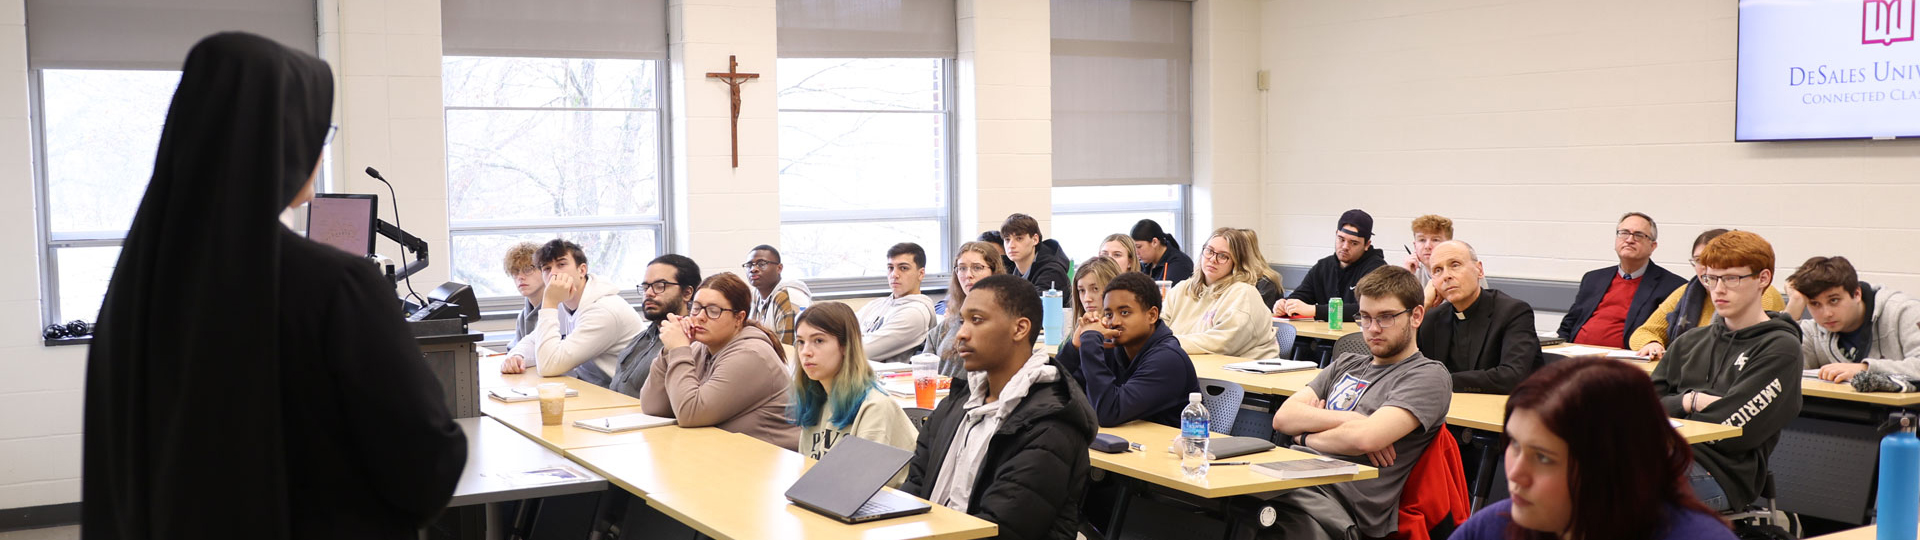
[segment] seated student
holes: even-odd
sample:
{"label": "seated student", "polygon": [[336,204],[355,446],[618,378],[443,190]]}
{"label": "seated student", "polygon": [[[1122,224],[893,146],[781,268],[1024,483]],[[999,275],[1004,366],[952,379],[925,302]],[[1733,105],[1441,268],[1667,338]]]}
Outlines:
{"label": "seated student", "polygon": [[1062,341],[1054,357],[1078,378],[1078,367],[1079,351],[1076,345],[1077,336],[1088,329],[1103,328],[1101,309],[1103,295],[1107,284],[1120,274],[1123,267],[1113,264],[1111,260],[1097,256],[1082,263],[1075,269],[1073,294],[1069,299],[1068,310],[1071,315],[1067,318]]}
{"label": "seated student", "polygon": [[1443,425],[1451,403],[1450,380],[1444,365],[1423,356],[1415,345],[1415,335],[1425,314],[1422,287],[1408,270],[1384,265],[1355,284],[1360,306],[1356,321],[1363,331],[1371,355],[1347,354],[1333,360],[1305,388],[1287,399],[1273,417],[1274,429],[1294,436],[1295,447],[1379,468],[1378,478],[1280,492],[1270,502],[1279,508],[1279,522],[1271,528],[1289,539],[1322,538],[1384,537],[1397,530],[1399,500],[1409,474]]}
{"label": "seated student", "polygon": [[[1359,308],[1353,289],[1358,281],[1375,269],[1387,265],[1382,251],[1371,244],[1373,221],[1370,215],[1359,209],[1345,211],[1337,223],[1335,234],[1335,254],[1317,261],[1300,284],[1286,299],[1274,304],[1272,312],[1297,317],[1311,316],[1317,320],[1330,320],[1329,316],[1338,316],[1350,322]],[[1338,297],[1343,299],[1343,313],[1330,314],[1328,300]]]}
{"label": "seated student", "polygon": [[620,295],[616,285],[590,275],[586,256],[578,245],[566,240],[555,239],[546,243],[536,252],[535,259],[548,278],[536,333],[537,372],[543,377],[569,375],[603,387],[609,386],[617,368],[620,354],[641,331],[640,317]]}
{"label": "seated student", "polygon": [[[795,370],[790,405],[787,410],[789,421],[801,427],[797,451],[813,459],[819,460],[840,440],[849,435],[911,451],[919,432],[899,404],[880,388],[878,379],[866,361],[859,336],[858,321],[852,309],[840,302],[824,302],[803,312],[797,323],[796,357],[800,369]],[[905,478],[904,468],[888,485],[897,488]]]}
{"label": "seated student", "polygon": [[749,261],[743,264],[754,292],[754,299],[750,315],[755,320],[775,331],[778,342],[788,345],[793,345],[795,320],[799,312],[807,309],[811,301],[810,290],[804,282],[796,279],[783,279],[782,274],[784,267],[779,250],[769,245],[758,245],[750,251]]}
{"label": "seated student", "polygon": [[663,322],[671,315],[683,318],[688,315],[687,306],[699,281],[700,272],[696,263],[683,255],[665,253],[648,264],[640,288],[643,295],[641,314],[650,322],[620,354],[618,367],[608,388],[631,397],[639,397],[654,364],[664,346],[661,336]]}
{"label": "seated student", "polygon": [[1245,272],[1259,277],[1255,283],[1256,290],[1260,293],[1263,305],[1270,306],[1276,304],[1284,295],[1282,276],[1271,267],[1260,250],[1257,233],[1253,229],[1236,228],[1234,233],[1242,236],[1248,251],[1246,259],[1238,262]]}
{"label": "seated student", "polygon": [[953,264],[953,271],[946,299],[941,302],[944,306],[944,316],[928,333],[922,348],[923,352],[932,352],[940,357],[939,374],[950,377],[963,377],[964,370],[953,341],[960,325],[960,308],[965,302],[967,294],[978,281],[986,277],[1003,273],[1002,256],[997,243],[977,241],[961,244]]}
{"label": "seated student", "polygon": [[1076,537],[1081,503],[1090,468],[1088,447],[1097,429],[1095,416],[1079,386],[1047,355],[1032,352],[1043,319],[1040,298],[1028,282],[1016,276],[995,275],[976,282],[965,305],[961,306],[963,322],[957,338],[967,374],[952,382],[949,396],[942,400],[921,431],[902,491],[997,524],[999,538],[1070,540]]}
{"label": "seated student", "polygon": [[1452,385],[1455,392],[1505,394],[1527,377],[1539,362],[1540,344],[1535,329],[1534,313],[1529,303],[1492,289],[1481,289],[1483,265],[1470,245],[1458,240],[1442,243],[1430,253],[1432,282],[1445,302],[1428,311],[1418,334],[1418,343],[1423,355],[1440,362],[1452,373]]}
{"label": "seated student", "polygon": [[[1697,279],[1690,279],[1667,296],[1640,327],[1631,333],[1627,347],[1640,355],[1657,361],[1666,355],[1666,345],[1675,337],[1700,326],[1703,321],[1710,322],[1714,316],[1715,309],[1706,289]],[[1704,272],[1704,268],[1698,263],[1701,254],[1708,242],[1729,231],[1725,229],[1711,229],[1698,235],[1693,244],[1690,260],[1695,277]],[[1787,305],[1778,290],[1770,286],[1764,292],[1760,302],[1764,311],[1783,311]]]}
{"label": "seated student", "polygon": [[1007,218],[1000,230],[1006,255],[1012,263],[1009,272],[1027,279],[1037,291],[1056,290],[1065,291],[1069,288],[1068,275],[1069,260],[1064,254],[1057,241],[1043,239],[1036,219],[1022,213],[1014,213]]}
{"label": "seated student", "polygon": [[[1446,300],[1434,290],[1432,275],[1429,270],[1431,254],[1434,247],[1441,243],[1455,239],[1452,219],[1437,215],[1429,214],[1418,217],[1412,222],[1413,242],[1408,249],[1409,254],[1401,265],[1413,271],[1426,290],[1427,306],[1430,311]],[[1480,280],[1480,287],[1484,289],[1489,287],[1484,277]]]}
{"label": "seated student", "polygon": [[1820,379],[1847,383],[1859,374],[1898,375],[1920,380],[1920,301],[1898,291],[1889,290],[1859,280],[1854,268],[1845,257],[1810,257],[1787,281],[1794,297],[1786,313],[1795,318],[1807,307],[1811,308],[1813,318],[1797,321],[1802,331],[1803,368],[1819,370]]}
{"label": "seated student", "polygon": [[1194,270],[1193,260],[1181,250],[1177,241],[1172,235],[1164,231],[1158,223],[1150,219],[1142,219],[1133,226],[1129,235],[1133,241],[1141,266],[1140,271],[1156,281],[1165,281],[1177,283],[1191,278]]}
{"label": "seated student", "polygon": [[660,333],[666,350],[653,364],[640,394],[642,411],[649,415],[676,418],[680,427],[715,426],[727,431],[748,435],[783,448],[797,448],[799,428],[786,419],[790,395],[790,380],[784,350],[772,340],[770,331],[746,315],[751,296],[748,284],[732,273],[718,273],[702,281],[689,306],[689,317],[669,316]]}
{"label": "seated student", "polygon": [[926,252],[915,243],[901,243],[893,246],[887,251],[888,281],[891,293],[889,297],[871,301],[861,307],[858,313],[863,333],[863,346],[870,360],[881,362],[907,362],[911,356],[919,351],[928,332],[935,326],[936,318],[933,301],[919,291],[925,275]]}
{"label": "seated student", "polygon": [[535,366],[537,357],[535,352],[537,339],[527,339],[537,327],[541,298],[544,293],[545,284],[538,266],[534,264],[534,254],[539,246],[531,242],[522,242],[510,247],[503,260],[504,271],[513,278],[516,290],[526,301],[522,306],[515,322],[515,336],[508,344],[507,357],[502,363],[500,372],[510,374],[524,373],[525,369]]}
{"label": "seated student", "polygon": [[1069,368],[1082,385],[1102,427],[1113,427],[1137,420],[1145,420],[1169,426],[1177,426],[1189,395],[1200,391],[1193,361],[1180,347],[1172,332],[1159,318],[1161,299],[1157,286],[1144,274],[1128,271],[1104,286],[1102,309],[1102,323],[1083,327],[1079,338],[1078,357]]}
{"label": "seated student", "polygon": [[1191,354],[1212,354],[1259,359],[1277,358],[1279,354],[1269,311],[1261,301],[1253,283],[1257,278],[1238,263],[1249,257],[1244,235],[1235,234],[1231,228],[1220,228],[1203,244],[1201,272],[1195,277],[1179,283],[1170,290],[1162,318],[1166,320],[1185,351]]}
{"label": "seated student", "polygon": [[1504,425],[1507,442],[1504,461],[1512,497],[1479,510],[1451,536],[1451,540],[1505,540],[1511,538],[1692,540],[1735,540],[1728,524],[1695,498],[1687,478],[1692,453],[1683,437],[1669,427],[1648,379],[1638,368],[1611,359],[1592,357],[1565,360],[1547,367],[1520,384],[1507,402]]}
{"label": "seated student", "polygon": [[1706,269],[1698,277],[1719,307],[1719,314],[1705,330],[1680,335],[1652,373],[1653,383],[1669,416],[1742,428],[1741,436],[1692,446],[1696,461],[1690,474],[1696,494],[1712,509],[1719,511],[1743,508],[1756,498],[1766,475],[1761,463],[1779,439],[1779,431],[1797,415],[1801,406],[1801,368],[1800,327],[1789,316],[1762,311],[1759,298],[1773,278],[1774,254],[1770,244],[1754,233],[1733,230],[1709,242],[1698,262]]}
{"label": "seated student", "polygon": [[1104,257],[1116,263],[1121,272],[1132,271],[1139,271],[1140,262],[1135,245],[1131,238],[1124,234],[1113,234],[1108,236],[1103,240],[1098,256]]}
{"label": "seated student", "polygon": [[1657,245],[1658,227],[1648,215],[1632,211],[1620,219],[1615,229],[1615,249],[1619,265],[1593,270],[1584,275],[1573,303],[1562,320],[1557,334],[1567,342],[1608,347],[1629,348],[1628,338],[1647,320],[1660,302],[1686,281],[1651,261]]}

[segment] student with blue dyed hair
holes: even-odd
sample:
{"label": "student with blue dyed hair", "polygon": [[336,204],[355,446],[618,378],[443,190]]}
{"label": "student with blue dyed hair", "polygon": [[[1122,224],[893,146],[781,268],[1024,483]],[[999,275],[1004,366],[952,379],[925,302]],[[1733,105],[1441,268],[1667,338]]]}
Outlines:
{"label": "student with blue dyed hair", "polygon": [[[839,441],[849,435],[912,451],[919,433],[901,407],[882,390],[865,356],[857,317],[851,308],[840,302],[824,302],[801,312],[795,327],[795,347],[800,369],[794,371],[793,395],[788,410],[789,420],[802,428],[796,451],[814,459],[820,459]],[[898,487],[905,478],[903,469],[888,485]]]}

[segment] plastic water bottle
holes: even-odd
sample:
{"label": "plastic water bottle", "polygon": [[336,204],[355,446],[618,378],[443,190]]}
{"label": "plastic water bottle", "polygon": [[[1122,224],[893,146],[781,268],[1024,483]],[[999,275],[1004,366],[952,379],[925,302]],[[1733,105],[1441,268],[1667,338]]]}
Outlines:
{"label": "plastic water bottle", "polygon": [[1342,330],[1342,321],[1344,317],[1343,306],[1343,299],[1338,297],[1329,299],[1328,318],[1327,316],[1329,330],[1338,331]]}
{"label": "plastic water bottle", "polygon": [[1190,477],[1204,477],[1208,474],[1210,457],[1209,441],[1210,431],[1210,420],[1208,412],[1202,403],[1202,394],[1198,392],[1189,394],[1189,405],[1185,407],[1181,413],[1181,461],[1183,472]]}
{"label": "plastic water bottle", "polygon": [[1920,440],[1915,437],[1915,418],[1908,414],[1896,414],[1889,422],[1898,422],[1897,428],[1884,437],[1880,446],[1878,488],[1876,502],[1877,527],[1876,538],[1880,540],[1907,540],[1915,538],[1920,520]]}
{"label": "plastic water bottle", "polygon": [[1050,284],[1050,288],[1042,294],[1043,310],[1043,337],[1048,348],[1057,347],[1065,332],[1063,310],[1063,293]]}

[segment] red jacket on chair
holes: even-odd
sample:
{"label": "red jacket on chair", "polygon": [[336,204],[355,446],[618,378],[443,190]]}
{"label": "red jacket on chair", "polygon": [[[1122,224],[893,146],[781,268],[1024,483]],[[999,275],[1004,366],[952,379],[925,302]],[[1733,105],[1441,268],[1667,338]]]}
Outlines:
{"label": "red jacket on chair", "polygon": [[1411,471],[1403,488],[1398,511],[1398,529],[1392,538],[1407,540],[1430,540],[1429,532],[1448,518],[1457,527],[1467,519],[1470,513],[1469,496],[1458,444],[1448,430],[1442,427]]}

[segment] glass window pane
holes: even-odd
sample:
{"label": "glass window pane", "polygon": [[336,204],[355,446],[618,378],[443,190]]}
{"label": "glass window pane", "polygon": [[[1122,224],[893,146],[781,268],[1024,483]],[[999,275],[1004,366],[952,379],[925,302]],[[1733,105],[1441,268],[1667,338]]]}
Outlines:
{"label": "glass window pane", "polygon": [[928,274],[945,272],[948,261],[941,259],[946,252],[940,222],[933,220],[912,221],[845,223],[784,224],[781,228],[781,250],[785,267],[794,277],[839,277],[886,276],[887,250],[896,243],[911,242],[919,244],[928,254]]}
{"label": "glass window pane", "polygon": [[54,254],[58,270],[56,295],[59,299],[54,322],[64,322],[77,319],[95,321],[121,250],[118,246],[98,247],[58,248]]}
{"label": "glass window pane", "polygon": [[450,110],[446,112],[450,219],[454,220],[607,216],[659,216],[659,150],[657,111]]}
{"label": "glass window pane", "polygon": [[781,188],[781,211],[860,210],[918,208],[935,209],[944,206],[947,165],[945,114],[939,113],[782,112],[780,116]]}
{"label": "glass window pane", "polygon": [[180,75],[177,71],[45,70],[41,72],[46,161],[44,165],[48,186],[50,224],[52,232],[99,231],[123,231],[128,228],[149,181],[166,112]]}
{"label": "glass window pane", "polygon": [[1135,223],[1142,219],[1152,219],[1162,224],[1163,228],[1171,228],[1178,222],[1174,212],[1125,212],[1121,213],[1082,214],[1054,214],[1052,221],[1052,229],[1064,252],[1077,263],[1097,253],[1104,238],[1112,234],[1128,234]]}
{"label": "glass window pane", "polygon": [[779,109],[828,110],[911,110],[934,111],[944,110],[943,59],[814,59],[780,58],[777,63],[779,86],[778,103]]}
{"label": "glass window pane", "polygon": [[[1052,188],[1052,201],[1055,206],[1068,205],[1119,203],[1132,204],[1152,202],[1164,202],[1167,208],[1176,209],[1180,206],[1181,190],[1179,185],[1122,185],[1114,186],[1059,187]],[[1168,224],[1162,221],[1163,227]]]}
{"label": "glass window pane", "polygon": [[443,61],[443,80],[444,102],[447,107],[586,108],[656,108],[657,68],[654,61],[621,59],[574,59],[495,57],[445,57]]}
{"label": "glass window pane", "polygon": [[623,292],[630,292],[643,281],[646,264],[658,255],[658,236],[654,229],[620,229],[620,230],[552,232],[548,231],[470,234],[456,233],[451,241],[452,280],[470,284],[478,297],[512,297],[518,295],[511,278],[502,268],[503,258],[509,246],[524,241],[542,244],[557,237],[578,243],[587,256],[589,273],[601,279],[606,279]]}

